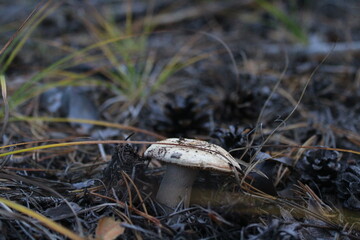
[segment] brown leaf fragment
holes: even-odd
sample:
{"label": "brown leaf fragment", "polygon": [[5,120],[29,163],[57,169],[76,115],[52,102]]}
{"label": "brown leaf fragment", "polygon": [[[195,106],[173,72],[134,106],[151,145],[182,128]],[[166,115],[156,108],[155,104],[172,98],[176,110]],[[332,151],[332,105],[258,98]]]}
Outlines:
{"label": "brown leaf fragment", "polygon": [[98,240],[112,240],[123,234],[125,230],[125,228],[121,226],[122,222],[118,221],[111,217],[104,217],[99,220],[98,225],[95,232],[96,238]]}

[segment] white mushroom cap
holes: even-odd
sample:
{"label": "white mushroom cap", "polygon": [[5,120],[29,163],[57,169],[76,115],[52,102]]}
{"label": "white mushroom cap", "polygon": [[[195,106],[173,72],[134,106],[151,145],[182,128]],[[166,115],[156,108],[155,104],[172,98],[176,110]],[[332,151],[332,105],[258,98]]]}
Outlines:
{"label": "white mushroom cap", "polygon": [[153,158],[167,163],[167,168],[158,190],[156,197],[157,200],[164,205],[170,208],[170,210],[176,208],[182,201],[185,207],[189,207],[192,185],[197,175],[198,171],[202,169],[213,170],[224,172],[232,172],[235,170],[241,170],[240,166],[232,156],[224,149],[214,144],[199,140],[178,138],[171,138],[154,143],[145,151],[144,156]]}
{"label": "white mushroom cap", "polygon": [[231,172],[235,169],[241,169],[237,161],[225,150],[219,146],[200,140],[180,138],[169,138],[153,144],[145,151],[144,156],[153,158],[163,162],[170,163],[187,167],[203,169],[215,170],[223,172]]}

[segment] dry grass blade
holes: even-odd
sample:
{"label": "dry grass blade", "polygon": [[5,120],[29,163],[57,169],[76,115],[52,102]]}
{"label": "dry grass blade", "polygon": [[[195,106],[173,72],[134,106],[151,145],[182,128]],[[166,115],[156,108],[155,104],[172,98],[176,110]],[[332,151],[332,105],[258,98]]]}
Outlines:
{"label": "dry grass blade", "polygon": [[34,117],[36,118],[30,117],[17,117],[9,120],[12,121],[37,121],[60,122],[69,122],[84,123],[91,124],[99,126],[109,127],[121,129],[145,134],[151,136],[152,136],[158,139],[164,139],[165,137],[156,133],[143,129],[138,128],[131,126],[127,126],[122,124],[106,122],[106,121],[91,120],[85,119],[64,118],[39,117]]}
{"label": "dry grass blade", "polygon": [[[16,43],[10,50],[8,56],[5,54],[0,54],[1,69],[0,71],[2,74],[6,71],[17,55],[23,47],[29,38],[31,34],[36,28],[44,19],[47,16],[57,8],[61,3],[61,1],[57,1],[55,2],[50,0],[46,2],[44,1],[40,2],[45,4],[39,4],[31,14],[26,20],[26,21],[21,28],[26,25],[28,25],[26,31],[19,30],[15,35],[21,34],[21,37],[15,38],[15,37],[10,41],[14,41]],[[3,49],[7,51],[10,45]]]}
{"label": "dry grass blade", "polygon": [[[308,79],[307,80],[302,90],[299,98],[296,103],[296,104],[291,111],[279,125],[273,129],[273,130],[269,135],[262,143],[258,150],[257,151],[254,155],[254,160],[256,155],[256,154],[260,152],[262,147],[263,146],[270,140],[272,135],[276,132],[288,121],[298,108],[301,102],[305,95],[307,89],[316,72],[317,72],[321,65],[323,65],[330,55],[332,53],[333,49],[331,50],[322,60],[316,67],[312,72]],[[262,115],[263,117],[264,110],[271,98],[274,93],[278,88],[287,70],[288,64],[288,60],[286,57],[286,65],[281,75],[281,76],[272,90],[271,94],[270,94],[262,108],[257,121],[256,126],[258,126],[261,121]],[[250,166],[245,172],[245,176],[249,174],[249,172],[253,170],[256,166],[258,162],[256,162]],[[252,145],[252,144],[255,139],[255,134],[254,136],[251,140],[250,145]],[[246,152],[245,152],[242,157],[245,156]],[[257,131],[259,131],[258,128]]]}
{"label": "dry grass blade", "polygon": [[28,22],[34,15],[39,9],[40,7],[45,1],[44,0],[40,2],[39,2],[34,9],[25,20],[11,37],[6,43],[2,49],[0,50],[0,54],[1,56],[4,52],[10,45]]}
{"label": "dry grass blade", "polygon": [[[344,137],[348,139],[355,144],[359,146],[360,146],[360,135],[355,132],[345,129],[341,128],[337,126],[330,126],[331,130],[335,132],[334,133],[342,137]],[[320,125],[319,127],[321,127]]]}
{"label": "dry grass blade", "polygon": [[[286,61],[285,66],[281,74],[281,75],[273,88],[270,94],[263,105],[261,109],[258,117],[256,122],[256,126],[260,126],[261,125],[261,121],[263,117],[266,108],[271,99],[280,86],[280,84],[284,78],[286,72],[288,68],[289,61],[287,55],[285,55],[285,59]],[[270,140],[272,136],[286,121],[292,115],[295,110],[297,106],[294,106],[293,110],[294,111],[289,114],[285,120],[278,125],[264,141],[260,147],[258,149],[251,160],[250,161],[250,166],[246,169],[245,174],[246,177],[250,172],[254,170],[259,161],[254,161],[257,154],[261,151],[262,147],[266,142]],[[251,138],[250,143],[249,141],[249,146],[252,146],[255,140],[256,133]],[[260,134],[262,130],[262,128],[257,127],[255,133],[259,132]],[[246,149],[243,154],[240,158],[241,159],[245,156],[248,150],[249,149]],[[245,178],[244,177],[241,183],[242,185],[243,183]],[[300,103],[301,99],[301,97],[298,102],[298,104]]]}
{"label": "dry grass blade", "polygon": [[[194,6],[180,10],[176,12],[166,13],[155,16],[145,19],[145,23],[158,26],[159,25],[169,25],[180,22],[185,20],[194,18],[205,15],[209,15],[218,13],[232,8],[239,7],[246,7],[246,5],[250,5],[254,1],[249,0],[247,1],[233,1],[211,2],[205,2],[205,4]],[[139,23],[136,24],[139,25]]]}
{"label": "dry grass blade", "polygon": [[83,229],[80,221],[75,211],[69,202],[69,201],[65,199],[62,195],[52,188],[41,182],[29,179],[29,178],[14,174],[15,173],[7,172],[0,172],[0,178],[9,179],[21,182],[24,184],[28,184],[31,185],[36,186],[49,192],[59,197],[70,209],[74,217],[77,224],[78,230],[81,235],[85,235],[83,233]]}
{"label": "dry grass blade", "polygon": [[[43,145],[41,146],[31,147],[23,149],[11,151],[3,153],[0,154],[0,157],[2,157],[15,154],[27,152],[37,151],[37,150],[53,148],[60,147],[74,146],[81,145],[86,145],[107,144],[116,144],[123,143],[144,144],[152,144],[156,142],[146,141],[137,141],[117,140],[99,140],[97,141],[86,141],[70,142],[51,144]],[[11,145],[7,146],[3,146],[2,148],[5,148],[11,146]]]}
{"label": "dry grass blade", "polygon": [[83,240],[84,238],[80,236],[68,229],[57,223],[46,217],[41,214],[35,212],[30,209],[16,203],[0,197],[0,202],[26,215],[34,218],[41,222],[44,225],[57,232],[62,234],[67,237],[73,240]]}
{"label": "dry grass blade", "polygon": [[[296,154],[293,164],[293,166],[295,166],[299,160],[306,150],[306,148],[299,148]],[[316,140],[316,135],[311,136],[309,139],[306,140],[304,144],[301,145],[303,146],[310,146],[314,144]]]}
{"label": "dry grass blade", "polygon": [[[131,191],[128,185],[128,181],[132,184],[141,202],[141,204],[143,208],[145,213],[148,214],[148,213],[145,203],[144,205],[144,201],[139,190],[134,182],[127,173],[122,171],[121,173],[124,180],[125,177],[127,180],[127,181],[125,181],[127,188],[128,188],[129,196],[131,196]],[[132,206],[132,202],[130,198],[130,206]]]}
{"label": "dry grass blade", "polygon": [[298,148],[313,149],[317,149],[330,150],[342,152],[351,153],[358,155],[360,155],[360,151],[353,150],[349,149],[337,148],[326,147],[314,146],[294,145],[262,145],[268,147],[285,148]]}
{"label": "dry grass blade", "polygon": [[298,182],[301,189],[309,198],[312,201],[309,201],[309,206],[308,208],[317,213],[321,215],[325,218],[328,218],[329,221],[333,221],[337,215],[333,209],[322,201],[319,196],[317,196],[315,192],[307,185],[304,184],[300,182]]}
{"label": "dry grass blade", "polygon": [[0,75],[0,79],[1,93],[3,98],[4,106],[4,114],[3,125],[0,133],[0,137],[2,140],[3,135],[7,125],[9,117],[9,106],[7,94],[6,80],[4,75]]}
{"label": "dry grass blade", "polygon": [[[114,213],[116,213],[123,221],[123,226],[126,223],[133,225],[133,222],[132,222],[130,217],[126,215],[127,214],[123,212],[116,208],[113,209]],[[137,240],[142,240],[142,238],[139,232],[135,230],[133,230],[134,235]]]}
{"label": "dry grass blade", "polygon": [[160,221],[160,220],[135,208],[127,206],[125,203],[114,199],[94,192],[91,192],[92,195],[109,200],[115,202],[122,208],[128,208],[132,211],[140,216],[141,216],[152,222],[158,226],[161,227],[163,227]]}

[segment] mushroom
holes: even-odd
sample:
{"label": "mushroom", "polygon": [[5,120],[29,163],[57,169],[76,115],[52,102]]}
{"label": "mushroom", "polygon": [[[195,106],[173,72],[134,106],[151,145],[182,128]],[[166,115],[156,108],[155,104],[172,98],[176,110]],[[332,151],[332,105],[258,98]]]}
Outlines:
{"label": "mushroom", "polygon": [[145,151],[144,156],[161,161],[168,165],[160,185],[156,198],[159,202],[170,208],[175,208],[182,200],[185,207],[189,206],[191,191],[193,183],[195,180],[199,170],[214,170],[229,173],[234,171],[234,169],[241,169],[239,165],[233,157],[224,149],[214,144],[199,140],[179,138],[169,138],[153,144]]}

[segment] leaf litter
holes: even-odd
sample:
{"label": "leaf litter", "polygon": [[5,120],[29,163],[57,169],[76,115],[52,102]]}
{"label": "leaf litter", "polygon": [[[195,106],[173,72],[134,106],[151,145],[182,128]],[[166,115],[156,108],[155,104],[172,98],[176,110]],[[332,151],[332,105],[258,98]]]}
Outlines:
{"label": "leaf litter", "polygon": [[[18,86],[26,82],[28,77],[62,57],[70,48],[79,49],[93,43],[86,31],[96,31],[82,18],[77,16],[74,9],[94,14],[90,8],[67,0],[42,22],[6,70],[6,97],[9,103],[9,122],[5,118],[2,139],[2,152],[34,147],[38,148],[2,158],[0,177],[1,233],[4,238],[20,238],[81,239],[85,237],[99,239],[214,239],[359,239],[360,177],[358,148],[360,144],[358,73],[358,16],[353,12],[360,7],[356,2],[334,3],[325,0],[314,3],[305,2],[289,3],[275,1],[269,6],[260,1],[229,2],[223,5],[216,2],[202,3],[158,1],[150,8],[141,1],[117,2],[93,1],[100,14],[113,16],[113,21],[134,28],[130,40],[141,34],[145,19],[152,23],[152,33],[147,36],[147,54],[130,52],[131,41],[127,42],[131,59],[114,55],[119,59],[110,59],[111,54],[104,56],[94,48],[85,55],[78,54],[69,64],[55,74],[49,74],[34,85],[37,94],[26,98],[11,99]],[[248,167],[249,172],[227,177],[217,173],[200,172],[194,184],[189,209],[181,204],[170,213],[155,198],[165,168],[160,162],[142,157],[147,145],[164,137],[181,137],[202,139],[219,145]],[[98,140],[97,144],[80,144],[57,149],[47,147],[49,136],[60,136],[64,139],[52,139],[59,142]],[[76,66],[84,63],[91,79],[90,95],[76,85],[87,86],[86,79],[81,79]],[[172,69],[161,72],[160,64],[180,53]],[[295,19],[308,36],[308,46],[301,43],[298,26],[293,28]],[[134,85],[124,82],[113,87],[112,83],[128,79],[145,79],[149,81]],[[53,88],[47,92],[42,87],[53,82],[60,81],[64,88]],[[147,89],[153,82],[154,76],[166,76],[156,88]],[[123,124],[115,131],[110,125],[100,124],[99,119],[105,122]],[[4,26],[14,29],[11,18],[3,18]],[[131,62],[121,74],[129,74],[123,80],[115,73]],[[139,87],[135,95],[120,86]],[[128,139],[126,143],[106,144],[106,141]],[[116,12],[113,4],[117,4],[128,10]],[[45,54],[51,46],[60,46],[50,54]],[[2,10],[9,8],[14,13],[14,7],[4,3]],[[76,125],[72,118],[86,119]],[[5,146],[22,142],[29,142],[9,148]],[[124,51],[124,46],[108,46],[110,50],[119,47]],[[195,54],[203,54],[204,58],[194,59]],[[5,33],[2,43],[11,36]],[[232,52],[230,56],[222,43]],[[146,62],[143,56],[152,56]],[[178,17],[167,20],[176,13]],[[25,117],[35,117],[29,122]],[[113,24],[100,26],[111,28]],[[109,63],[120,62],[118,66]]]}

